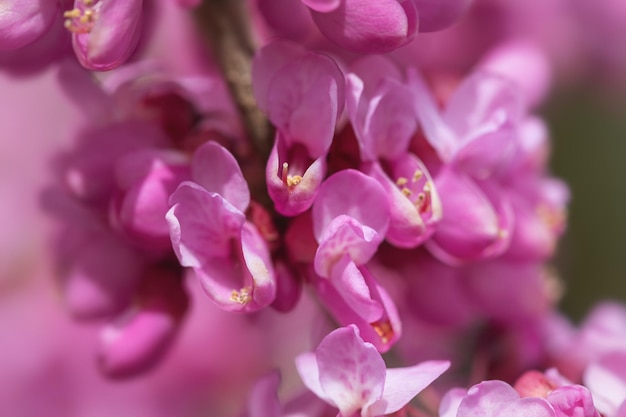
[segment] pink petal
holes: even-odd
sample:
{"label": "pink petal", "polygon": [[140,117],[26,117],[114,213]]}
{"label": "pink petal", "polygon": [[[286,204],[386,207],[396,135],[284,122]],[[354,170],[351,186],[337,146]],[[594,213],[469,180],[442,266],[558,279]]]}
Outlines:
{"label": "pink petal", "polygon": [[276,73],[283,67],[289,63],[295,61],[300,57],[306,54],[306,50],[296,43],[278,40],[270,43],[257,51],[253,61],[252,71],[253,85],[253,91],[257,104],[265,113],[269,112],[268,100],[270,88],[270,84]]}
{"label": "pink petal", "polygon": [[282,417],[282,413],[281,406],[278,399],[277,393],[280,382],[280,373],[277,371],[273,371],[256,382],[253,387],[250,394],[248,409],[248,417]]}
{"label": "pink petal", "polygon": [[626,353],[622,351],[616,351],[604,355],[598,360],[593,362],[585,369],[583,379],[586,385],[592,393],[597,407],[600,412],[605,415],[612,415],[616,412],[620,405],[626,401]]}
{"label": "pink petal", "polygon": [[528,106],[533,107],[540,103],[548,93],[552,77],[549,59],[546,55],[544,50],[540,46],[525,40],[515,40],[506,42],[491,50],[478,66],[483,70],[503,76],[512,80],[520,87]]}
{"label": "pink petal", "polygon": [[387,368],[383,393],[381,398],[364,411],[364,416],[371,417],[390,414],[396,412],[404,406],[429,385],[451,366],[449,361],[427,361],[411,367],[388,369]]}
{"label": "pink petal", "polygon": [[[524,109],[522,93],[513,82],[501,76],[484,72],[475,72],[460,85],[447,103],[443,117],[445,122],[459,138],[466,142],[468,137],[476,136],[475,132],[487,125],[500,126],[506,123],[517,123],[522,117]],[[461,141],[458,146],[464,145]]]}
{"label": "pink petal", "polygon": [[447,124],[443,117],[432,93],[421,75],[414,70],[409,70],[408,73],[409,82],[415,93],[415,109],[421,128],[428,143],[434,148],[438,155],[444,162],[448,162],[452,157],[458,148],[459,144],[459,139],[456,134]]}
{"label": "pink petal", "polygon": [[359,409],[366,408],[380,398],[383,392],[386,370],[385,363],[374,346],[362,340],[355,325],[343,328],[337,329],[324,338],[316,350],[316,357],[319,368],[319,378],[321,387],[326,395],[339,409],[342,415],[350,416]]}
{"label": "pink petal", "polygon": [[418,17],[416,8],[412,1],[382,0],[374,2],[366,0],[342,0],[340,6],[329,12],[323,13],[313,10],[311,12],[314,20],[322,33],[333,42],[344,48],[362,52],[377,53],[390,51],[407,43],[413,39],[417,32]]}
{"label": "pink petal", "polygon": [[473,417],[477,416],[486,417],[495,417],[500,416],[505,417],[499,413],[508,403],[514,403],[521,398],[519,395],[511,386],[504,382],[495,380],[478,383],[469,389],[466,396],[461,402],[458,409],[457,417]]}
{"label": "pink petal", "polygon": [[353,218],[346,215],[340,215],[333,220],[320,238],[319,245],[315,257],[315,269],[317,273],[324,277],[329,278],[336,262],[340,259],[346,256],[357,265],[362,265],[368,262],[375,253],[383,238],[376,231],[369,227],[360,224]]}
{"label": "pink petal", "polygon": [[115,214],[115,222],[119,224],[125,233],[132,238],[134,242],[141,247],[153,250],[171,250],[171,245],[169,237],[169,229],[165,216],[169,208],[169,197],[181,182],[189,179],[190,175],[187,158],[177,153],[162,153],[146,151],[141,151],[122,158],[116,166],[116,171],[120,185],[127,187]]}
{"label": "pink petal", "polygon": [[139,40],[143,8],[143,0],[129,0],[120,2],[112,0],[102,0],[94,6],[95,22],[92,27],[86,30],[78,28],[73,37],[73,44],[76,55],[82,65],[89,69],[101,71],[116,68],[125,62],[133,52]]}
{"label": "pink petal", "polygon": [[432,238],[427,244],[432,253],[445,262],[452,262],[465,260],[480,259],[497,256],[505,251],[510,241],[512,224],[512,211],[507,201],[497,189],[491,190],[487,183],[480,187],[472,180],[456,172],[452,169],[444,169],[438,176],[435,182],[442,200],[443,216]]}
{"label": "pink petal", "polygon": [[265,307],[274,301],[276,293],[276,283],[269,253],[266,243],[256,228],[246,221],[241,228],[240,235],[232,235],[229,240],[225,249],[228,252],[217,256],[205,257],[203,265],[193,268],[203,288],[212,301],[225,311],[242,312],[253,312]]}
{"label": "pink petal", "polygon": [[108,326],[102,331],[99,358],[101,368],[107,376],[118,377],[128,377],[147,371],[156,365],[166,353],[178,331],[181,320],[185,313],[188,305],[188,300],[180,278],[177,273],[173,273],[157,270],[150,271],[151,276],[145,278],[151,282],[140,289],[137,304],[114,323]]}
{"label": "pink petal", "polygon": [[[365,267],[360,267],[359,270],[368,288],[372,301],[383,307],[381,315],[373,322],[366,320],[363,316],[371,314],[371,310],[366,310],[367,314],[362,311],[355,311],[344,298],[345,294],[339,292],[333,281],[313,275],[313,283],[322,302],[340,324],[345,325],[353,324],[357,326],[364,340],[374,345],[379,352],[387,352],[398,340],[402,334],[402,328],[397,309],[393,301],[382,286],[378,284],[372,275]],[[369,309],[377,305],[372,303]]]}
{"label": "pink petal", "polygon": [[341,215],[346,215],[351,217],[361,224],[372,229],[380,236],[384,236],[388,228],[389,220],[388,208],[386,202],[384,190],[377,181],[357,171],[349,169],[341,171],[329,177],[320,188],[313,209],[313,218],[314,234],[319,242],[334,219]]}
{"label": "pink petal", "polygon": [[467,393],[466,389],[458,388],[453,388],[446,393],[443,397],[440,404],[439,409],[439,417],[457,417],[457,414],[460,403]]}
{"label": "pink petal", "polygon": [[336,405],[331,397],[326,394],[321,385],[319,374],[319,364],[317,358],[316,353],[312,352],[307,352],[297,356],[295,360],[297,371],[305,386],[323,400],[336,407]]}
{"label": "pink petal", "polygon": [[353,311],[369,323],[374,322],[380,319],[383,313],[383,308],[381,304],[378,300],[373,299],[364,277],[359,269],[350,259],[347,254],[335,264],[331,272],[330,277],[332,284],[351,310]]}
{"label": "pink petal", "polygon": [[566,385],[558,388],[548,394],[546,398],[549,403],[555,409],[557,417],[567,417],[571,416],[582,417],[601,417],[596,409],[591,394],[588,389],[580,385]]}
{"label": "pink petal", "polygon": [[351,66],[352,71],[346,78],[349,93],[347,103],[348,113],[361,148],[362,159],[373,160],[379,158],[395,158],[408,147],[408,142],[415,132],[417,126],[413,108],[414,98],[412,93],[403,82],[403,78],[396,67],[388,60],[380,56],[369,56],[361,59]]}
{"label": "pink petal", "polygon": [[211,258],[217,256],[226,256],[230,249],[228,245],[229,239],[234,236],[238,237],[245,219],[243,214],[219,195],[207,191],[193,182],[183,182],[172,195],[169,202],[173,205],[166,215],[166,219],[169,225],[173,248],[177,255],[181,265],[196,268],[201,267]]}
{"label": "pink petal", "polygon": [[305,146],[311,158],[315,159],[325,154],[329,149],[334,133],[336,121],[343,109],[344,97],[344,81],[343,76],[336,63],[328,57],[318,54],[308,53],[291,62],[287,63],[276,71],[268,85],[267,110],[269,119],[284,135],[288,146],[295,142]]}
{"label": "pink petal", "polygon": [[558,417],[554,410],[547,401],[541,398],[524,398],[514,402],[505,404],[499,411],[496,417]]}
{"label": "pink petal", "polygon": [[0,6],[0,51],[17,49],[32,43],[46,33],[48,29],[55,19],[56,13],[59,6],[58,2],[53,0],[3,0]]}
{"label": "pink petal", "polygon": [[207,142],[195,151],[192,163],[192,177],[195,182],[211,193],[218,194],[240,211],[244,213],[250,202],[250,194],[248,186],[237,161],[230,152],[220,145],[214,142]]}

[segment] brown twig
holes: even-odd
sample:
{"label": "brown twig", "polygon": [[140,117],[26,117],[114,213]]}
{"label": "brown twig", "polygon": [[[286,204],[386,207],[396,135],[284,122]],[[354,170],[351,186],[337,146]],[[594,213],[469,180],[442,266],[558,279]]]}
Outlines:
{"label": "brown twig", "polygon": [[271,129],[267,120],[256,104],[252,91],[252,85],[251,66],[255,48],[249,28],[250,24],[246,11],[245,0],[204,0],[196,12],[200,27],[207,35],[213,49],[214,56],[220,66],[241,116],[250,139],[263,161],[268,156],[271,148]]}

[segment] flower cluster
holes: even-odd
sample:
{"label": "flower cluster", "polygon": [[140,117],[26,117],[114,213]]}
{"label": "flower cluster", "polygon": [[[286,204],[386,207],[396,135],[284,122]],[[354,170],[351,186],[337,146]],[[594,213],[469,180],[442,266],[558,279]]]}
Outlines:
{"label": "flower cluster", "polygon": [[[555,309],[562,285],[550,263],[566,225],[569,187],[549,173],[550,135],[537,110],[550,90],[553,72],[564,74],[565,59],[553,63],[554,41],[545,47],[534,42],[527,27],[539,15],[548,22],[535,23],[544,32],[562,8],[529,2],[522,6],[494,0],[261,0],[248,2],[107,0],[1,1],[0,7],[0,64],[18,74],[54,69],[65,94],[84,114],[70,145],[53,158],[51,179],[42,194],[42,204],[55,225],[51,248],[63,304],[75,319],[99,325],[98,366],[111,378],[141,377],[167,360],[197,303],[210,303],[218,312],[237,316],[269,339],[280,332],[271,317],[276,312],[303,321],[293,338],[307,340],[296,356],[273,340],[264,345],[269,352],[245,378],[237,403],[248,401],[236,411],[252,417],[305,416],[377,417],[382,415],[460,417],[483,416],[626,417],[626,314],[621,305],[601,305],[577,331]],[[300,377],[288,394],[277,395],[281,373]],[[258,347],[244,344],[225,348],[243,357]],[[246,38],[260,46],[253,55],[232,38]],[[237,27],[229,18],[238,13],[247,16],[251,27]],[[493,27],[476,30],[496,15],[508,30]],[[589,0],[576,0],[576,11],[592,7]],[[198,26],[205,24],[210,40],[203,39]],[[218,333],[212,343],[231,340]],[[386,361],[408,366],[387,368]]]}

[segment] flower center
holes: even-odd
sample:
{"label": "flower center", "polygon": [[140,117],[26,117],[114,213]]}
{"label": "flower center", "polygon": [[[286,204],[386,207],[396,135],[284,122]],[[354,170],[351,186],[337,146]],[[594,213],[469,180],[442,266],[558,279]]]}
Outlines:
{"label": "flower center", "polygon": [[99,0],[77,0],[74,9],[64,12],[64,19],[65,17],[64,25],[66,29],[73,33],[80,34],[90,33],[96,21],[100,7],[100,3]]}

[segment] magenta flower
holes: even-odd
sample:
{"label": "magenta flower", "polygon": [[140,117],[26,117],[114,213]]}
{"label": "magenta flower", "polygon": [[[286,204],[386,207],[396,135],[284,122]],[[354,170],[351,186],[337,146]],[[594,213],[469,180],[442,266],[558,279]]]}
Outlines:
{"label": "magenta flower", "polygon": [[384,361],[375,347],[369,343],[362,340],[356,326],[351,325],[333,331],[325,337],[314,352],[301,354],[296,359],[297,370],[306,386],[319,397],[339,410],[339,417],[350,417],[358,415],[364,417],[372,417],[390,414],[400,410],[416,395],[427,387],[449,367],[449,361],[428,361],[410,367],[387,369]]}
{"label": "magenta flower", "polygon": [[171,207],[166,216],[169,225],[172,244],[181,265],[192,268],[208,295],[217,305],[226,310],[248,312],[257,310],[269,304],[274,300],[276,292],[276,281],[267,244],[255,226],[246,220],[244,213],[250,202],[249,189],[236,160],[226,149],[214,142],[208,142],[196,151],[192,163],[192,178],[194,182],[188,181],[182,183],[170,198]]}
{"label": "magenta flower", "polygon": [[337,120],[343,110],[344,96],[344,81],[341,72],[334,61],[322,55],[304,51],[294,44],[283,42],[274,42],[260,51],[255,58],[253,70],[254,93],[260,108],[267,113],[269,119],[277,128],[276,140],[266,165],[266,176],[269,193],[279,213],[290,216],[301,213],[309,208],[326,173],[326,163],[325,158],[332,141]]}

